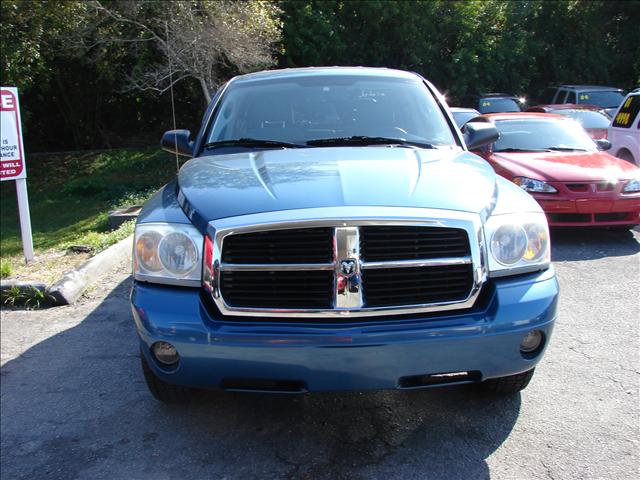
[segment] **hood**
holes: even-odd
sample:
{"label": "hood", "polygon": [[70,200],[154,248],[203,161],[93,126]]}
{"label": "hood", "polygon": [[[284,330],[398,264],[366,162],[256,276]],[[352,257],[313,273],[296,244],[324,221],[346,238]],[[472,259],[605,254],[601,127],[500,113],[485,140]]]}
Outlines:
{"label": "hood", "polygon": [[525,153],[518,152],[516,153],[494,153],[493,158],[502,167],[509,171],[515,176],[523,176],[548,181],[571,182],[584,182],[609,180],[614,179],[618,180],[631,178],[637,174],[638,168],[629,162],[617,158],[605,152],[535,152]]}
{"label": "hood", "polygon": [[228,217],[262,212],[305,208],[342,206],[388,206],[436,208],[478,213],[492,204],[496,181],[495,173],[488,163],[475,155],[464,151],[391,147],[338,147],[326,148],[266,150],[257,152],[197,157],[187,162],[181,169],[178,176],[179,190],[178,198],[185,212],[192,220],[207,221]]}

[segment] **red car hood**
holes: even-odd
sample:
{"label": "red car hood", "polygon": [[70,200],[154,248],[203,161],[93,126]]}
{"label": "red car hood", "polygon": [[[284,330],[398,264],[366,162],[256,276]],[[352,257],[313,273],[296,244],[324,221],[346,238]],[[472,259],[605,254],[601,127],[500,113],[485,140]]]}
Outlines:
{"label": "red car hood", "polygon": [[640,169],[629,162],[617,158],[605,152],[519,152],[515,153],[493,153],[493,159],[516,176],[524,176],[540,180],[565,182],[570,181],[598,181],[614,179],[619,180],[635,177]]}

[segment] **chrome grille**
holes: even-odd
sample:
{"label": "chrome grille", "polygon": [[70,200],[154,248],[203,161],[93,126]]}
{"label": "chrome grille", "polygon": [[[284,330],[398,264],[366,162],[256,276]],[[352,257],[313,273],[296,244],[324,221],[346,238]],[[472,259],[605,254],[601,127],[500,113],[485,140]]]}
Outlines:
{"label": "chrome grille", "polygon": [[365,226],[360,229],[360,256],[365,261],[382,261],[428,259],[443,257],[464,256],[470,255],[469,239],[466,231],[462,229],[438,227],[394,226]]}
{"label": "chrome grille", "polygon": [[324,270],[317,270],[313,271],[222,271],[220,281],[225,300],[229,305],[256,308],[273,308],[277,309],[288,308],[332,308],[333,272]]}
{"label": "chrome grille", "polygon": [[451,302],[462,301],[468,296],[473,284],[473,272],[470,264],[435,267],[424,267],[389,269],[368,269],[363,271],[362,282],[364,286],[364,305],[371,307],[377,307],[403,305],[413,305],[447,301]]}
{"label": "chrome grille", "polygon": [[[298,317],[363,316],[460,309],[472,307],[486,274],[482,266],[479,221],[468,216],[463,219],[439,219],[435,220],[351,218],[344,220],[316,218],[305,220],[248,225],[217,228],[214,244],[214,268],[216,280],[212,295],[222,314],[248,316],[294,316]],[[295,212],[274,212],[269,215],[291,215]]]}
{"label": "chrome grille", "polygon": [[232,235],[226,237],[222,258],[222,262],[236,264],[257,264],[318,263],[332,262],[333,253],[332,242],[333,228],[307,228],[303,229],[271,230]]}

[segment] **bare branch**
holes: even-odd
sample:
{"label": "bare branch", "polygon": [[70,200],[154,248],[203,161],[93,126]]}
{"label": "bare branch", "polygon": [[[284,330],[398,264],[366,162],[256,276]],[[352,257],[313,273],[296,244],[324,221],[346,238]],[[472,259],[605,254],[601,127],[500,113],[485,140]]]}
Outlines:
{"label": "bare branch", "polygon": [[[246,72],[273,64],[272,47],[280,37],[280,26],[277,20],[278,8],[267,0],[232,1],[228,0],[181,0],[169,2],[150,2],[142,0],[134,0],[105,4],[100,0],[92,0],[91,5],[96,13],[95,37],[92,42],[83,47],[87,50],[109,44],[127,44],[134,48],[143,45],[152,45],[165,60],[159,63],[147,65],[139,71],[133,71],[128,76],[126,90],[153,91],[163,93],[177,82],[190,77],[196,79],[201,85],[205,98],[209,99],[212,91],[222,83],[227,75]],[[174,78],[171,82],[167,59],[171,56]]]}

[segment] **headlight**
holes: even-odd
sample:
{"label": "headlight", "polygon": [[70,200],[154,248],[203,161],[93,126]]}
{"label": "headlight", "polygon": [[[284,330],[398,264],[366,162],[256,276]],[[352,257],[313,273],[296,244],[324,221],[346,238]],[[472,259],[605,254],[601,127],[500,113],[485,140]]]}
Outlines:
{"label": "headlight", "polygon": [[527,237],[525,232],[521,225],[511,224],[506,224],[499,227],[491,236],[490,245],[491,252],[495,260],[504,265],[512,265],[521,260],[527,248]]}
{"label": "headlight", "polygon": [[629,181],[625,186],[623,190],[624,193],[635,193],[640,192],[640,178],[636,178]]}
{"label": "headlight", "polygon": [[488,261],[489,275],[494,277],[522,273],[544,269],[550,264],[550,251],[549,232],[546,218],[543,213],[529,213],[525,214],[511,214],[491,216],[484,225],[485,243],[488,247]]}
{"label": "headlight", "polygon": [[557,189],[543,181],[538,180],[525,177],[516,177],[511,181],[519,186],[524,190],[528,192],[535,193],[557,193]]}
{"label": "headlight", "polygon": [[134,241],[134,277],[138,280],[179,285],[188,285],[199,286],[201,278],[203,237],[197,229],[191,225],[158,223],[159,224],[143,224],[136,226]]}

